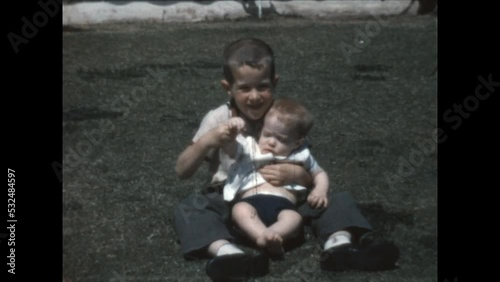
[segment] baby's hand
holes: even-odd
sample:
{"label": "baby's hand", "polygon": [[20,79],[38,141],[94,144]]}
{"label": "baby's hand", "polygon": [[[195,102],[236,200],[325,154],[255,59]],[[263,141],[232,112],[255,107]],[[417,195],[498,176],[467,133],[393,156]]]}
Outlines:
{"label": "baby's hand", "polygon": [[319,209],[326,208],[328,204],[328,199],[326,193],[324,193],[316,191],[313,189],[308,196],[307,199],[308,204],[312,207],[316,209]]}

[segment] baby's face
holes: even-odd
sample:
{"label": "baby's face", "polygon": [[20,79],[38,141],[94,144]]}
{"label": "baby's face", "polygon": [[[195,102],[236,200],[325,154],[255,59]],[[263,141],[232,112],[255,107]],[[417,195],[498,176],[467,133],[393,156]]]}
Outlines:
{"label": "baby's face", "polygon": [[286,157],[296,148],[300,145],[300,141],[296,133],[292,132],[287,126],[278,120],[276,116],[272,115],[270,116],[266,116],[261,134],[259,140],[258,144],[262,154],[271,153],[275,156],[282,156]]}

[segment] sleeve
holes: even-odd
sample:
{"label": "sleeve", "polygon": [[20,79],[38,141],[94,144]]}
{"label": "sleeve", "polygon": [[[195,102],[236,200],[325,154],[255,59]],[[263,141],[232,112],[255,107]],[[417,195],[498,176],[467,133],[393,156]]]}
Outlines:
{"label": "sleeve", "polygon": [[[210,110],[204,117],[197,131],[192,140],[193,143],[197,142],[201,137],[209,131],[217,126],[216,120],[214,117],[214,110]],[[205,160],[211,163],[216,163],[219,161],[216,159],[218,156],[218,150],[210,149],[207,153]]]}
{"label": "sleeve", "polygon": [[[304,166],[306,170],[307,170],[314,176],[323,171],[323,170],[319,165],[315,159],[309,151],[309,156],[304,163]],[[306,150],[310,151],[308,149]]]}
{"label": "sleeve", "polygon": [[214,116],[214,110],[210,110],[204,117],[202,121],[198,130],[192,140],[193,142],[197,142],[201,137],[209,131],[217,126],[217,121]]}
{"label": "sleeve", "polygon": [[227,122],[231,117],[231,113],[229,109],[227,103],[219,107],[208,112],[204,117],[202,121],[198,130],[192,140],[194,143],[205,134],[212,129],[223,123]]}
{"label": "sleeve", "polygon": [[[226,105],[223,105],[218,108],[210,111],[205,115],[197,131],[192,140],[193,143],[196,142],[205,134],[222,123],[226,122],[230,117],[230,113]],[[210,160],[215,159],[218,155],[219,150],[211,149],[207,154],[207,159]]]}
{"label": "sleeve", "polygon": [[304,168],[312,174],[313,176],[323,171],[323,170],[312,155],[310,151],[307,146],[303,146],[300,150],[289,157],[290,160],[300,162],[302,163]]}

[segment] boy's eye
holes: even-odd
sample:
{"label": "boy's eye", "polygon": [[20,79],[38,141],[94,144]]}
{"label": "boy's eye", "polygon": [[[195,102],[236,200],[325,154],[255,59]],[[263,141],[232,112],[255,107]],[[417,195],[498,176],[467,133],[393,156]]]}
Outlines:
{"label": "boy's eye", "polygon": [[237,89],[243,92],[247,92],[250,91],[250,87],[244,86],[242,86]]}
{"label": "boy's eye", "polygon": [[257,89],[257,90],[261,92],[264,91],[268,90],[269,89],[269,85],[265,84],[267,85],[259,85]]}

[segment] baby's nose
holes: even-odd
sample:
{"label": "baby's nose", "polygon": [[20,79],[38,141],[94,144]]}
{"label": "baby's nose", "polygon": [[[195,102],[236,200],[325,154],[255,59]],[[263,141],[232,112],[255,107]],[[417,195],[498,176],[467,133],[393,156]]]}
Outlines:
{"label": "baby's nose", "polygon": [[268,143],[269,145],[274,147],[276,144],[276,139],[274,138],[269,138]]}

